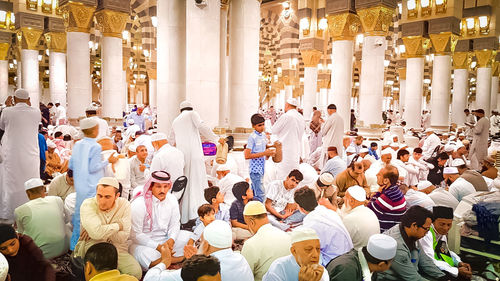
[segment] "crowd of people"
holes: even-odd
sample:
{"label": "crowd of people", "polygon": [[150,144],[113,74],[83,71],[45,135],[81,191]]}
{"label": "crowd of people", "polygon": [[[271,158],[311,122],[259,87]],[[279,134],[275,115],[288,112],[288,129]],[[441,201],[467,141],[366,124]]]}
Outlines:
{"label": "crowd of people", "polygon": [[[73,126],[68,122],[62,105],[58,104],[54,115],[31,106],[28,92],[20,88],[1,113],[0,124],[2,149],[0,167],[0,280],[22,281],[27,280],[226,280],[300,281],[340,280],[470,280],[475,271],[448,247],[447,237],[454,219],[454,212],[463,200],[480,192],[499,193],[500,184],[494,158],[488,154],[490,123],[482,109],[473,110],[475,118],[467,119],[466,127],[440,132],[431,127],[403,130],[403,134],[394,134],[391,126],[377,139],[369,140],[361,134],[345,134],[344,122],[333,103],[328,106],[326,115],[315,109],[309,118],[300,113],[297,99],[288,99],[282,115],[257,113],[249,117],[250,133],[242,151],[235,151],[229,137],[214,134],[188,101],[183,102],[168,134],[155,130],[154,114],[139,107],[124,117],[123,126],[114,126],[97,116],[100,109],[94,105],[86,109],[87,116]],[[228,147],[228,154],[216,157],[206,147]],[[422,137],[417,147],[409,147],[405,140],[409,135]]]}

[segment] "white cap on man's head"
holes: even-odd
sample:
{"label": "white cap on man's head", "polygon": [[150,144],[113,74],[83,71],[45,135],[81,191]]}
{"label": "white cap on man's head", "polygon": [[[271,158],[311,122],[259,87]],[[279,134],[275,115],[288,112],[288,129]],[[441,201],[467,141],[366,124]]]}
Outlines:
{"label": "white cap on man's head", "polygon": [[346,153],[356,153],[356,151],[354,147],[350,146],[349,145],[346,149]]}
{"label": "white cap on man's head", "polygon": [[332,185],[334,181],[334,178],[332,174],[328,172],[325,172],[321,174],[318,179],[323,185],[328,186]]}
{"label": "white cap on man's head", "polygon": [[117,189],[119,189],[119,184],[118,180],[114,177],[103,177],[98,181],[98,185],[105,185],[115,187]]}
{"label": "white cap on man's head", "polygon": [[427,188],[431,186],[433,184],[429,181],[425,180],[426,181],[422,181],[417,184],[417,190],[419,190],[419,191]]}
{"label": "white cap on man's head", "polygon": [[193,105],[188,101],[184,101],[182,102],[181,102],[179,107],[180,109],[181,110],[185,108],[193,108]]}
{"label": "white cap on man's head", "polygon": [[459,173],[457,168],[455,167],[445,167],[443,171],[443,174],[457,174]]}
{"label": "white cap on man's head", "polygon": [[383,234],[375,234],[370,236],[367,244],[367,252],[373,257],[379,260],[386,261],[391,260],[395,257],[397,249],[397,241],[390,236]]}
{"label": "white cap on man's head", "polygon": [[203,235],[204,240],[210,245],[214,247],[222,249],[231,247],[233,242],[232,237],[232,232],[231,228],[227,222],[220,220],[215,220],[209,224],[204,228]]}
{"label": "white cap on man's head", "polygon": [[319,238],[315,230],[307,227],[301,226],[302,227],[298,227],[291,232],[291,242],[292,244],[304,241],[311,240],[319,240]]}
{"label": "white cap on man's head", "polygon": [[216,170],[217,172],[228,171],[230,170],[229,166],[225,164],[221,164],[223,165],[219,165]]}
{"label": "white cap on man's head", "polygon": [[88,106],[85,111],[97,111],[98,109],[98,107],[92,104]]}
{"label": "white cap on man's head", "polygon": [[47,143],[47,147],[52,148],[56,148],[57,146],[52,140],[48,139],[46,143]]}
{"label": "white cap on man's head", "polygon": [[0,281],[2,281],[6,280],[9,270],[9,264],[4,255],[0,253]]}
{"label": "white cap on man's head", "polygon": [[128,150],[132,152],[136,152],[137,146],[135,143],[130,143],[128,147]]}
{"label": "white cap on man's head", "polygon": [[82,129],[83,130],[92,128],[98,125],[98,123],[97,119],[93,118],[85,118],[79,121],[80,129]]}
{"label": "white cap on man's head", "polygon": [[32,178],[28,180],[24,183],[25,190],[28,190],[34,188],[39,187],[44,185],[42,180],[39,178]]}
{"label": "white cap on man's head", "polygon": [[298,102],[296,98],[290,98],[288,99],[287,99],[286,103],[293,106],[298,107]]}
{"label": "white cap on man's head", "polygon": [[27,90],[23,89],[18,89],[14,92],[14,96],[19,99],[24,99],[24,100],[29,98],[30,96],[29,97],[29,92]]}
{"label": "white cap on man's head", "polygon": [[151,136],[151,142],[155,141],[166,140],[167,140],[167,135],[163,133],[156,133],[152,135]]}
{"label": "white cap on man's head", "polygon": [[451,166],[456,167],[464,165],[466,165],[465,161],[463,159],[459,158],[455,159],[454,159],[451,164]]}
{"label": "white cap on man's head", "polygon": [[384,149],[381,153],[381,155],[391,154],[392,156],[392,154],[394,151],[394,150],[390,148],[388,148]]}
{"label": "white cap on man's head", "polygon": [[349,187],[346,192],[352,197],[356,200],[362,202],[366,201],[366,192],[362,187],[358,185],[354,185],[354,186]]}
{"label": "white cap on man's head", "polygon": [[452,144],[446,144],[444,147],[444,151],[447,152],[453,152],[455,148],[456,147]]}

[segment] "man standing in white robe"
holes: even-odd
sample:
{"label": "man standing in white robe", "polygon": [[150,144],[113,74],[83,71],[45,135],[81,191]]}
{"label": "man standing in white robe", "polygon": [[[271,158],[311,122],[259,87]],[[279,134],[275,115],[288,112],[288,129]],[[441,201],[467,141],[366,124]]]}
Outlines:
{"label": "man standing in white robe", "polygon": [[184,168],[185,166],[183,153],[178,149],[169,144],[166,135],[162,133],[156,133],[151,136],[152,145],[156,151],[152,160],[151,167],[148,173],[145,174],[146,179],[151,172],[158,171],[165,171],[169,173],[171,177],[173,184],[179,177],[184,175]]}
{"label": "man standing in white robe", "polygon": [[[31,178],[38,178],[40,175],[40,164],[38,140],[38,126],[41,119],[41,114],[37,104],[36,108],[30,106],[30,101],[29,92],[23,89],[17,89],[14,95],[14,100],[15,106],[5,108],[2,112],[0,119],[0,130],[4,131],[1,154],[2,162],[0,197],[0,221],[11,223],[14,221],[14,209],[28,201],[24,188],[24,183]],[[9,99],[6,104],[11,102]]]}
{"label": "man standing in white robe", "polygon": [[302,146],[302,137],[305,132],[305,122],[303,116],[296,110],[298,103],[294,97],[287,100],[285,107],[285,113],[276,122],[272,128],[272,134],[277,137],[278,141],[282,143],[282,148],[283,154],[282,161],[276,165],[277,169],[277,179],[281,179],[286,178],[291,171],[299,168],[299,164]]}
{"label": "man standing in white robe", "polygon": [[197,112],[193,110],[192,104],[186,100],[180,103],[180,109],[181,113],[174,120],[172,124],[172,129],[169,138],[169,142],[177,147],[184,155],[185,169],[184,171],[188,181],[185,193],[181,205],[181,223],[186,223],[190,220],[198,217],[197,212],[198,207],[205,202],[203,194],[204,189],[208,187],[208,185],[200,134],[208,141],[215,143],[219,139],[219,143],[225,140],[218,138],[201,118]]}
{"label": "man standing in white robe", "polygon": [[337,112],[336,106],[334,104],[330,104],[327,108],[327,111],[329,115],[321,130],[323,135],[322,146],[323,149],[320,161],[320,168],[324,165],[328,159],[327,151],[329,147],[336,147],[338,155],[343,155],[344,148],[343,144],[344,130],[344,121],[340,115]]}
{"label": "man standing in white robe", "polygon": [[483,109],[480,109],[473,111],[478,120],[474,126],[467,125],[472,128],[473,141],[472,142],[469,153],[471,162],[471,168],[475,170],[481,170],[481,164],[483,160],[487,157],[488,143],[489,132],[490,124],[489,120],[485,117],[485,113]]}

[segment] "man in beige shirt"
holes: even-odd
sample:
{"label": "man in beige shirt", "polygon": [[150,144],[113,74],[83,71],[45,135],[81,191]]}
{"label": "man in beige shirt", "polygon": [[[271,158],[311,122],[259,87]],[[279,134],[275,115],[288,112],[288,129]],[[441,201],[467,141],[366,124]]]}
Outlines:
{"label": "man in beige shirt", "polygon": [[110,177],[104,177],[99,180],[95,197],[84,200],[81,206],[80,212],[81,218],[81,234],[78,242],[75,248],[74,255],[77,257],[84,257],[86,252],[92,245],[102,242],[108,242],[114,245],[118,251],[118,270],[123,274],[128,274],[140,279],[142,276],[142,271],[140,265],[128,252],[128,246],[127,241],[129,238],[131,227],[131,212],[130,203],[124,198],[120,198],[119,184],[117,179]]}
{"label": "man in beige shirt", "polygon": [[51,196],[58,196],[64,201],[67,196],[71,193],[75,192],[73,177],[73,172],[72,170],[68,170],[68,171],[58,176],[53,179],[48,187],[48,195]]}

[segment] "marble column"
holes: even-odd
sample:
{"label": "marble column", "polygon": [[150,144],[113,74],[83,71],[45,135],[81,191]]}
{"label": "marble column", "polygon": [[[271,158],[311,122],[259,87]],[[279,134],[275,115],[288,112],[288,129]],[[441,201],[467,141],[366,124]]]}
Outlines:
{"label": "marble column", "polygon": [[0,103],[4,104],[8,96],[9,88],[8,90],[9,85],[8,68],[8,62],[7,58],[8,52],[10,45],[11,44],[3,42],[5,43],[0,42]]}
{"label": "marble column", "polygon": [[227,35],[229,4],[230,0],[221,0],[220,19],[220,82],[219,105],[219,118],[218,125],[224,127],[229,127],[229,106],[228,102],[229,98],[228,93],[228,61],[227,42],[228,38]]}
{"label": "marble column", "polygon": [[149,104],[152,111],[154,109],[152,108],[157,108],[157,73],[156,69],[149,69],[147,70],[149,79],[148,85],[149,93]]}
{"label": "marble column", "polygon": [[318,74],[318,70],[317,66],[322,56],[322,52],[318,50],[310,49],[312,50],[301,50],[301,53],[304,64],[304,91],[302,107],[303,109],[303,115],[306,119],[306,120],[310,118],[312,111],[312,107],[316,105],[317,96]]}
{"label": "marble column", "polygon": [[431,126],[439,128],[447,127],[449,124],[450,85],[451,81],[451,55],[436,55],[434,58],[433,67],[431,97]]}
{"label": "marble column", "polygon": [[157,96],[157,107],[163,110],[157,110],[158,129],[161,132],[169,134],[172,122],[179,113],[179,105],[186,97],[186,75],[196,75],[193,73],[186,73],[186,16],[186,7],[187,1],[157,1],[157,8],[158,21],[157,32],[157,73],[158,77],[157,84],[158,89]]}
{"label": "marble column", "polygon": [[[38,54],[39,56],[38,46],[39,40],[43,32],[42,30],[28,26],[18,28],[17,34],[21,49],[20,53],[21,55],[22,75],[23,79],[22,87],[29,92],[32,107],[39,107],[40,96],[39,73],[39,67]],[[34,21],[43,23],[43,18],[37,18]]]}
{"label": "marble column", "polygon": [[21,62],[18,61],[17,66],[16,79],[17,77],[16,84],[17,89],[22,88],[22,66]]}
{"label": "marble column", "polygon": [[45,34],[45,38],[47,43],[47,46],[50,51],[49,58],[49,100],[54,103],[58,100],[65,108],[66,106],[66,59],[66,34],[62,32],[50,32]]}
{"label": "marble column", "polygon": [[498,91],[499,77],[497,76],[492,76],[491,83],[491,94],[490,111],[499,109],[498,108],[497,106],[498,98]]}
{"label": "marble column", "polygon": [[451,122],[455,123],[459,126],[463,125],[465,121],[465,116],[463,111],[467,108],[467,96],[469,91],[468,84],[468,69],[471,56],[470,52],[453,52],[453,64],[454,68],[453,75],[454,75],[453,82],[453,95],[452,99],[451,112]]}
{"label": "marble column", "polygon": [[207,4],[205,7],[201,8],[195,5],[195,1],[186,1],[186,99],[192,103],[194,108],[200,115],[202,119],[211,127],[217,126],[219,119],[220,70],[220,0],[206,0]]}
{"label": "marble column", "polygon": [[401,79],[399,82],[400,86],[399,87],[399,110],[401,115],[403,115],[405,110],[405,106],[404,102],[406,98],[406,79]]}
{"label": "marble column", "polygon": [[89,49],[90,33],[89,35],[90,27],[96,7],[87,5],[80,3],[70,1],[60,7],[62,11],[66,29],[67,41],[67,112],[68,119],[75,121],[80,118],[85,116],[85,110],[92,100],[92,84],[90,74],[90,54]]}
{"label": "marble column", "polygon": [[259,101],[258,82],[259,60],[260,20],[260,0],[232,0],[230,7],[230,24],[229,28],[230,34],[229,93],[230,126],[233,128],[238,127],[250,127],[249,117],[258,111]]}
{"label": "marble column", "polygon": [[491,112],[490,111],[491,94],[492,70],[491,65],[494,53],[494,51],[490,50],[476,50],[475,54],[478,66],[477,70],[476,85],[476,105],[477,109],[483,109],[485,112],[485,116],[489,117]]}

